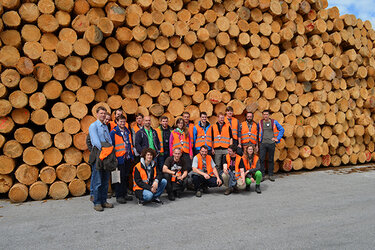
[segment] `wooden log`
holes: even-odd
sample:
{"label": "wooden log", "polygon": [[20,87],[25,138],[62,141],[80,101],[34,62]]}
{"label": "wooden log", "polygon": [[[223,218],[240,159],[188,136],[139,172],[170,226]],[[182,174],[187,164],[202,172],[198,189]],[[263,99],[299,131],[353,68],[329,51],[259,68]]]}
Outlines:
{"label": "wooden log", "polygon": [[40,133],[35,134],[32,140],[32,144],[38,149],[41,150],[49,148],[52,144],[52,140],[50,134],[46,132],[38,132]]}
{"label": "wooden log", "polygon": [[33,111],[30,118],[33,123],[38,125],[42,125],[46,124],[49,118],[49,117],[48,113],[44,110],[43,109],[40,109]]}
{"label": "wooden log", "polygon": [[55,181],[56,177],[56,172],[54,168],[49,166],[42,168],[40,172],[39,177],[41,180],[42,181],[47,184],[51,184]]}
{"label": "wooden log", "polygon": [[79,179],[84,181],[89,179],[91,175],[91,169],[90,165],[89,165],[86,163],[81,163],[81,164],[77,166],[77,176]]}
{"label": "wooden log", "polygon": [[9,174],[14,170],[15,166],[15,160],[10,157],[4,155],[0,155],[0,174],[3,175]]}
{"label": "wooden log", "polygon": [[86,191],[86,186],[84,181],[80,179],[75,179],[70,182],[68,187],[70,192],[73,196],[82,196]]}
{"label": "wooden log", "polygon": [[50,186],[49,191],[49,196],[54,199],[63,199],[69,194],[69,190],[67,185],[65,182],[61,181],[56,181]]}
{"label": "wooden log", "polygon": [[76,176],[76,167],[72,166],[74,165],[66,164],[67,163],[59,165],[56,169],[56,175],[58,179],[67,183],[72,181]]}
{"label": "wooden log", "polygon": [[39,171],[37,167],[26,165],[28,164],[21,164],[17,169],[15,173],[15,178],[21,183],[25,185],[30,185],[37,181],[38,175],[39,175]]}
{"label": "wooden log", "polygon": [[69,147],[71,148],[66,149],[64,153],[64,159],[66,163],[73,165],[78,165],[82,160],[82,152],[79,150],[73,147]]}
{"label": "wooden log", "polygon": [[35,200],[39,201],[44,199],[45,198],[46,198],[48,191],[48,187],[45,183],[41,181],[37,181],[30,186],[29,190],[29,194],[32,199]]}
{"label": "wooden log", "polygon": [[13,185],[9,191],[8,196],[11,201],[11,202],[16,203],[24,202],[27,199],[28,195],[28,190],[27,186],[21,183],[17,183]]}
{"label": "wooden log", "polygon": [[87,150],[87,146],[86,141],[87,134],[83,132],[82,132],[75,134],[73,137],[73,145],[78,149],[84,151],[82,150]]}
{"label": "wooden log", "polygon": [[49,166],[54,166],[60,163],[62,159],[62,155],[59,149],[58,149],[54,147],[51,147],[49,148],[43,152],[43,158],[45,163]]}
{"label": "wooden log", "polygon": [[13,184],[13,180],[11,176],[10,175],[0,174],[0,193],[7,193],[11,188]]}
{"label": "wooden log", "polygon": [[61,132],[57,134],[56,134],[54,138],[54,145],[59,149],[65,149],[71,146],[72,142],[72,138],[71,135],[65,132]]}
{"label": "wooden log", "polygon": [[6,142],[3,147],[3,151],[4,155],[5,155],[12,158],[16,158],[22,155],[23,149],[23,148],[20,143],[15,140],[10,140]]}

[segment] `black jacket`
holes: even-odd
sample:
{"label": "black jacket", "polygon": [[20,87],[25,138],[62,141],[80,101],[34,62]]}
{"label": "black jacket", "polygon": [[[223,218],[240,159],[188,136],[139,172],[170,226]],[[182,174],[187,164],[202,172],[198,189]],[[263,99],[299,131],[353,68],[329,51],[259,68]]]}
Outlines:
{"label": "black jacket", "polygon": [[[96,165],[95,166],[97,170],[100,170],[111,171],[115,170],[118,164],[114,148],[112,151],[105,159],[101,160],[99,158],[101,152],[98,148],[94,147],[93,147],[89,157],[89,164],[92,166]],[[113,147],[113,145],[109,143],[105,142],[101,142],[101,144],[102,148],[109,147]]]}
{"label": "black jacket", "polygon": [[[136,197],[138,198],[142,198],[143,196],[143,191],[144,190],[147,190],[151,191],[152,185],[155,179],[156,179],[160,182],[162,179],[162,174],[158,169],[154,161],[152,163],[152,167],[150,175],[149,184],[145,183],[142,179],[140,173],[137,168],[134,168],[134,181],[139,187],[143,189],[143,190],[138,190],[135,191]],[[142,168],[146,170],[146,168],[144,164],[144,160],[145,159],[141,158],[140,163]],[[156,171],[156,177],[154,180],[154,171]]]}
{"label": "black jacket", "polygon": [[[143,128],[139,130],[136,134],[135,139],[135,146],[136,150],[140,155],[144,149],[149,148],[148,136],[144,128],[143,126]],[[161,152],[160,151],[160,142],[156,131],[152,128],[150,128],[152,132],[154,144],[157,153]]]}

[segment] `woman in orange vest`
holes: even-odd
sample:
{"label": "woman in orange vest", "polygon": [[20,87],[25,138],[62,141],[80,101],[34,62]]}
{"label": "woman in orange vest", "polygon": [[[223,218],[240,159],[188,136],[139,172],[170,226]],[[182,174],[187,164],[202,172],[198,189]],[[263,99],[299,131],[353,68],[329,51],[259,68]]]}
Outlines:
{"label": "woman in orange vest", "polygon": [[241,164],[242,164],[245,170],[245,174],[246,178],[245,180],[246,184],[246,191],[250,191],[250,184],[255,181],[256,183],[255,191],[259,194],[261,193],[260,187],[260,183],[262,179],[262,174],[260,170],[260,162],[258,157],[254,152],[254,147],[253,145],[249,145],[246,149],[246,150],[242,158]]}
{"label": "woman in orange vest", "polygon": [[170,155],[173,155],[173,150],[176,148],[181,148],[182,152],[182,156],[183,158],[187,163],[188,167],[188,171],[191,171],[191,161],[193,157],[192,143],[192,139],[189,134],[188,127],[185,126],[185,122],[182,118],[178,118],[176,122],[176,129],[174,129],[171,133],[170,137],[169,144]]}
{"label": "woman in orange vest", "polygon": [[233,144],[231,145],[230,145],[228,149],[228,153],[225,158],[226,159],[224,164],[223,165],[223,171],[222,175],[223,181],[224,184],[227,188],[224,194],[227,195],[231,194],[233,191],[237,192],[241,190],[245,189],[245,176],[244,167],[241,163],[241,156],[237,155],[236,152],[237,146]]}
{"label": "woman in orange vest", "polygon": [[156,153],[154,149],[148,148],[142,151],[140,162],[136,165],[133,171],[133,182],[134,184],[133,189],[137,198],[139,199],[139,204],[143,205],[148,202],[162,203],[159,198],[164,191],[167,184],[167,180],[162,178],[162,174],[157,168],[154,160]]}

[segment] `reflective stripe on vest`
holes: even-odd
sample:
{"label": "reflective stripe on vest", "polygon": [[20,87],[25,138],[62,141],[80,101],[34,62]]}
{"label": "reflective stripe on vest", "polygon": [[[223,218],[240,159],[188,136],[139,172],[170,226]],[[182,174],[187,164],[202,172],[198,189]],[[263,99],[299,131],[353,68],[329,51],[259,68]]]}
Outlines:
{"label": "reflective stripe on vest", "polygon": [[227,117],[225,117],[225,123],[229,124],[232,130],[233,139],[238,140],[239,124],[238,120],[237,119],[233,117],[231,119],[231,123]]}
{"label": "reflective stripe on vest", "polygon": [[[125,155],[126,151],[125,144],[122,136],[120,136],[117,134],[115,134],[115,153],[116,157],[121,157]],[[132,139],[131,138],[130,133],[129,136],[129,141],[131,150],[133,151]]]}
{"label": "reflective stripe on vest", "polygon": [[164,151],[164,149],[163,142],[164,144],[162,136],[161,128],[160,125],[157,129],[156,127],[156,130],[159,140],[161,148],[160,149],[160,153],[163,153]]}
{"label": "reflective stripe on vest", "polygon": [[[139,187],[136,183],[134,177],[134,172],[136,168],[139,171],[141,178],[144,183],[149,184],[149,182],[146,170],[143,168],[142,167],[141,163],[139,162],[135,167],[133,171],[133,191],[139,190],[143,190],[143,188]],[[153,177],[154,181],[156,177],[156,169],[154,165],[153,169],[154,175],[154,179]]]}
{"label": "reflective stripe on vest", "polygon": [[230,128],[229,124],[225,123],[224,124],[221,130],[221,133],[219,133],[218,125],[216,124],[213,125],[213,135],[214,139],[213,140],[213,144],[214,148],[222,147],[223,148],[228,148],[230,144],[229,129]]}
{"label": "reflective stripe on vest", "polygon": [[[209,155],[207,155],[206,158],[206,166],[207,174],[211,176],[212,177],[214,177],[213,169],[211,164],[212,160],[211,156]],[[202,171],[203,171],[203,159],[201,154],[199,152],[196,156],[198,160],[198,166],[197,168]]]}
{"label": "reflective stripe on vest", "polygon": [[254,155],[252,165],[250,166],[249,160],[244,156],[246,155],[242,156],[242,159],[245,167],[245,171],[256,168],[256,163],[257,165],[258,159],[259,159],[257,155]]}
{"label": "reflective stripe on vest", "polygon": [[180,140],[180,133],[179,133],[174,130],[174,131],[170,132],[173,134],[172,148],[172,152],[175,148],[181,148],[182,152],[187,153],[189,153],[189,142],[187,140],[185,135],[183,134],[181,135],[182,137]]}
{"label": "reflective stripe on vest", "polygon": [[199,148],[205,145],[209,146],[207,147],[212,147],[212,130],[209,128],[208,127],[206,134],[204,129],[198,125],[196,126],[197,130],[197,138],[195,143],[195,147]]}
{"label": "reflective stripe on vest", "polygon": [[[235,163],[235,170],[234,172],[236,180],[238,180],[240,178],[241,174],[239,166],[240,164],[241,158],[242,157],[236,154]],[[229,154],[226,155],[226,160],[228,168],[229,170],[230,168],[231,158]]]}
{"label": "reflective stripe on vest", "polygon": [[247,122],[245,120],[242,124],[241,137],[241,143],[243,144],[247,144],[250,142],[255,145],[257,144],[257,136],[258,130],[257,132],[257,127],[256,123],[253,122],[251,126],[251,130],[249,130],[249,127]]}

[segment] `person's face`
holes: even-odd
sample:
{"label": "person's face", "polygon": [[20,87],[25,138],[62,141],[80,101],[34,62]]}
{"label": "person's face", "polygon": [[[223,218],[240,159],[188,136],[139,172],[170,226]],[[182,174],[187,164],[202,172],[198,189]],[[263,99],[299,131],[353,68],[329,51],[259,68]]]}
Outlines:
{"label": "person's face", "polygon": [[117,118],[121,116],[123,114],[122,110],[117,110],[115,113],[115,117],[117,121]]}
{"label": "person's face", "polygon": [[202,157],[206,157],[208,153],[208,150],[204,148],[201,148],[200,151],[200,155],[201,153]]}
{"label": "person's face", "polygon": [[177,124],[177,127],[181,129],[183,129],[183,128],[185,125],[184,121],[180,120]]}
{"label": "person's face", "polygon": [[204,123],[208,122],[207,121],[207,115],[203,115],[205,114],[201,115],[201,121]]}
{"label": "person's face", "polygon": [[181,155],[182,155],[181,150],[175,149],[173,152],[174,159],[177,161],[180,159]]}
{"label": "person's face", "polygon": [[222,124],[224,123],[224,116],[223,115],[219,115],[218,120],[219,123]]}
{"label": "person's face", "polygon": [[142,125],[143,120],[142,116],[137,116],[136,118],[136,122],[138,125]]}
{"label": "person's face", "polygon": [[119,123],[117,123],[120,128],[120,129],[124,129],[125,128],[126,120],[125,119],[121,119],[117,122]]}
{"label": "person's face", "polygon": [[151,124],[151,118],[148,116],[147,115],[144,119],[144,126],[147,128],[149,128]]}
{"label": "person's face", "polygon": [[252,155],[254,151],[253,147],[248,146],[250,147],[247,148],[247,152],[250,157]]}
{"label": "person's face", "polygon": [[269,113],[267,112],[263,112],[263,119],[268,120],[269,118]]}
{"label": "person's face", "polygon": [[106,113],[106,111],[104,110],[99,110],[99,112],[97,114],[97,118],[100,122],[105,123]]}
{"label": "person's face", "polygon": [[184,120],[186,124],[188,124],[190,120],[190,115],[188,114],[183,114],[183,120]]}
{"label": "person's face", "polygon": [[146,152],[145,159],[146,162],[151,162],[153,159],[153,155],[152,154],[148,152],[147,154]]}
{"label": "person's face", "polygon": [[232,117],[233,116],[233,112],[231,111],[226,111],[226,115],[229,117]]}
{"label": "person's face", "polygon": [[162,121],[161,119],[161,124],[163,128],[167,128],[168,124],[168,119],[163,119]]}
{"label": "person's face", "polygon": [[228,148],[228,154],[232,157],[236,156],[235,155],[235,154],[232,149]]}
{"label": "person's face", "polygon": [[246,118],[246,119],[248,122],[252,122],[253,118],[253,114],[251,113],[247,113]]}
{"label": "person's face", "polygon": [[104,120],[104,124],[109,124],[107,123],[111,120],[111,116],[107,114],[106,115]]}

